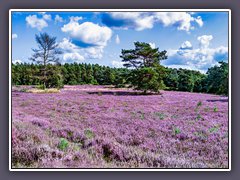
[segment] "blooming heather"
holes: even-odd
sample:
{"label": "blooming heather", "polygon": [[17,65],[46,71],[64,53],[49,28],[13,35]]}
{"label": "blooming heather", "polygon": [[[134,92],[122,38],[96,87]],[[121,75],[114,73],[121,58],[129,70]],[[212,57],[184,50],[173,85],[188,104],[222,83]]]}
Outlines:
{"label": "blooming heather", "polygon": [[[26,92],[19,87],[14,87],[12,94],[12,161],[13,167],[52,168],[172,168],[228,168],[228,97],[208,94],[167,91],[162,91],[161,94],[141,95],[130,89],[116,89],[104,86],[80,85],[78,86],[67,86],[58,93],[51,93],[39,94]],[[62,140],[68,144],[64,150],[58,147]]]}

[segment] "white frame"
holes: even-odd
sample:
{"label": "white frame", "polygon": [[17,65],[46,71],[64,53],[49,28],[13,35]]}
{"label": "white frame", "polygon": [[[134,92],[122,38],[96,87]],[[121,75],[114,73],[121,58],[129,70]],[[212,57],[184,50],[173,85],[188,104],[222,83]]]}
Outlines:
{"label": "white frame", "polygon": [[[231,9],[10,9],[9,12],[9,171],[231,171]],[[173,169],[175,168],[169,169],[147,169],[149,168],[143,169],[132,168],[126,169],[117,168],[113,169],[103,169],[97,168],[89,169],[85,168],[81,169],[62,169],[58,168],[54,169],[27,169],[15,169],[11,167],[11,138],[12,122],[11,117],[12,119],[12,96],[11,91],[12,87],[11,78],[12,53],[12,31],[11,25],[12,27],[12,21],[11,16],[12,12],[42,12],[40,11],[47,12],[63,12],[61,11],[70,12],[78,11],[81,12],[120,12],[118,11],[127,12],[150,12],[159,11],[166,12],[164,11],[175,12],[196,12],[194,11],[203,12],[228,12],[228,23],[229,21],[228,28],[228,51],[229,73],[229,103],[228,105],[229,123],[229,168],[227,169]]]}

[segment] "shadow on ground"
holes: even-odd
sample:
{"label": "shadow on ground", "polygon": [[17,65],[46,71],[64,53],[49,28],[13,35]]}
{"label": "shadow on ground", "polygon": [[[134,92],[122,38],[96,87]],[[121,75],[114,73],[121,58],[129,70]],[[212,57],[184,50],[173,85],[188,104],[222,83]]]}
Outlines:
{"label": "shadow on ground", "polygon": [[104,95],[108,95],[123,96],[139,96],[154,95],[162,95],[162,93],[149,93],[145,94],[141,92],[137,92],[121,91],[92,91],[90,92],[86,92],[89,94]]}
{"label": "shadow on ground", "polygon": [[228,102],[228,99],[215,99],[213,100],[206,100],[209,102]]}

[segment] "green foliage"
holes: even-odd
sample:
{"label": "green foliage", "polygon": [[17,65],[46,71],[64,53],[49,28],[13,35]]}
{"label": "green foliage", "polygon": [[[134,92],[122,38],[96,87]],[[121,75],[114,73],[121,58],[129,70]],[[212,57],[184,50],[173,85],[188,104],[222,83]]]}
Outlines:
{"label": "green foliage", "polygon": [[211,133],[214,133],[218,131],[219,129],[219,127],[217,126],[215,126],[209,129],[210,134]]}
{"label": "green foliage", "polygon": [[121,60],[125,63],[123,65],[128,68],[130,67],[138,69],[138,68],[147,67],[154,67],[159,65],[161,60],[167,59],[166,53],[168,53],[165,50],[160,52],[158,48],[152,48],[149,43],[141,42],[135,42],[134,45],[135,45],[135,49],[132,49],[128,50],[122,49],[121,55],[119,56],[123,59]]}
{"label": "green foliage", "polygon": [[197,114],[196,121],[203,120],[204,120],[202,116],[200,115],[202,114]]}
{"label": "green foliage", "polygon": [[200,101],[197,103],[197,107],[203,106],[202,105],[202,101]]}
{"label": "green foliage", "polygon": [[85,136],[89,139],[91,139],[95,137],[95,135],[90,129],[86,129],[84,132]]}
{"label": "green foliage", "polygon": [[125,50],[123,48],[121,56],[123,64],[123,65],[128,68],[135,68],[131,71],[129,79],[128,77],[128,79],[131,85],[132,86],[137,90],[141,90],[146,94],[148,90],[149,91],[157,92],[165,87],[163,81],[164,71],[164,67],[160,65],[160,61],[166,59],[167,59],[166,53],[168,52],[164,51],[159,52],[158,48],[152,48],[149,43],[139,42],[135,42],[134,45],[135,45],[135,49]]}
{"label": "green foliage", "polygon": [[59,144],[58,143],[58,148],[63,151],[65,151],[68,147],[69,145],[67,140],[63,138],[61,138]]}
{"label": "green foliage", "polygon": [[214,112],[218,112],[218,108],[215,106],[213,109]]}
{"label": "green foliage", "polygon": [[181,133],[181,131],[178,127],[174,127],[173,130],[173,134],[176,135],[180,133]]}
{"label": "green foliage", "polygon": [[[40,69],[40,74],[38,74],[40,80],[40,84],[43,84],[43,88],[48,87],[50,88],[55,87],[59,88],[62,86],[60,74],[56,72],[56,68],[53,66],[47,66],[50,64],[54,63],[59,64],[59,60],[58,55],[62,54],[62,52],[58,49],[58,45],[56,41],[56,37],[52,37],[46,33],[40,33],[39,35],[35,35],[35,39],[38,46],[38,49],[32,49],[33,51],[32,58],[31,56],[30,60],[42,66]],[[30,69],[28,70],[33,70],[31,69]],[[33,79],[31,78],[30,78],[28,79]]]}
{"label": "green foliage", "polygon": [[163,113],[159,112],[155,112],[155,115],[161,120],[162,120],[167,116]]}
{"label": "green foliage", "polygon": [[134,88],[134,89],[138,90],[142,90],[146,95],[147,91],[158,92],[159,92],[159,90],[164,88],[165,87],[163,82],[159,73],[158,74],[154,68],[145,67],[145,68],[136,69],[131,72],[131,83]]}
{"label": "green foliage", "polygon": [[228,63],[224,62],[219,62],[220,66],[215,66],[211,68],[208,69],[207,74],[208,75],[206,79],[206,91],[210,93],[212,93],[228,95],[228,71],[229,73],[228,67]]}
{"label": "green foliage", "polygon": [[46,76],[44,82],[45,80],[45,84],[46,88],[57,88],[59,89],[63,87],[64,86],[63,82],[63,78],[61,72],[61,70],[59,66],[47,65],[46,70]]}
{"label": "green foliage", "polygon": [[169,90],[175,90],[193,92],[205,92],[205,81],[206,75],[199,73],[201,72],[191,70],[183,69],[178,69],[166,68],[166,74],[164,77],[164,83]]}

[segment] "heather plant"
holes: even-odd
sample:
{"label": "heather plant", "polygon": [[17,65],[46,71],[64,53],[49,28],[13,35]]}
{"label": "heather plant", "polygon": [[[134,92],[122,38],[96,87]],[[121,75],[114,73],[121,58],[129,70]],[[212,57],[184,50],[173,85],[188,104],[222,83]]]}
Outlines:
{"label": "heather plant", "polygon": [[[118,92],[116,88],[111,89],[103,86],[78,85],[80,86],[66,86],[58,93],[47,94],[49,93],[38,94],[13,91],[12,114],[13,127],[12,146],[13,155],[12,155],[14,167],[61,168],[174,168],[228,168],[228,108],[227,97],[208,94],[200,94],[184,92],[163,91],[163,96],[155,94],[142,96],[136,95],[126,95],[112,96],[113,92]],[[200,101],[207,107],[217,107],[219,111],[200,111],[194,112],[196,105]],[[90,94],[85,92],[97,92],[103,89],[112,92],[101,97],[96,94]],[[198,114],[205,120],[196,122],[196,118]],[[130,93],[135,92],[131,89],[125,90]],[[144,114],[144,120],[141,120],[141,114]],[[22,102],[29,102],[22,106]],[[157,120],[164,116],[164,120]]]}
{"label": "heather plant", "polygon": [[144,112],[140,112],[140,119],[143,120],[145,119],[145,113]]}
{"label": "heather plant", "polygon": [[167,116],[163,113],[159,112],[155,112],[155,115],[161,120],[162,120]]}
{"label": "heather plant", "polygon": [[205,119],[200,115],[202,114],[197,114],[196,121],[203,120]]}
{"label": "heather plant", "polygon": [[86,129],[84,132],[84,133],[88,139],[91,139],[95,137],[95,135],[90,129]]}
{"label": "heather plant", "polygon": [[207,112],[210,110],[209,106],[208,106],[204,108],[204,111]]}

